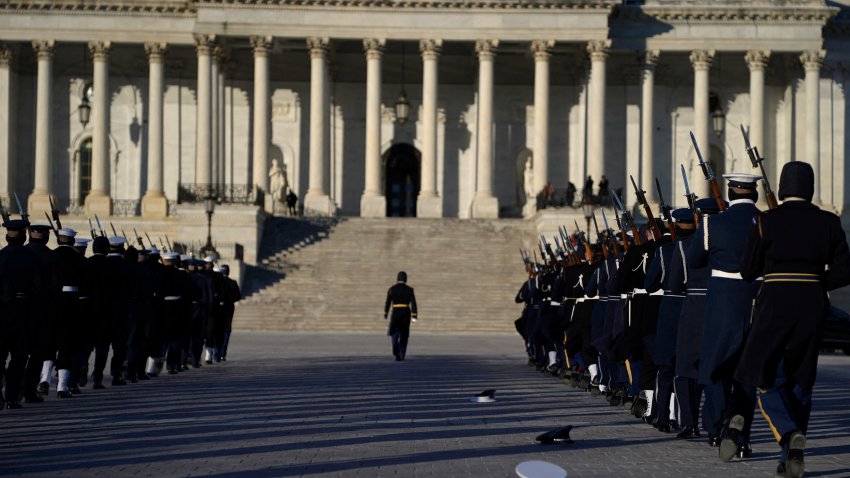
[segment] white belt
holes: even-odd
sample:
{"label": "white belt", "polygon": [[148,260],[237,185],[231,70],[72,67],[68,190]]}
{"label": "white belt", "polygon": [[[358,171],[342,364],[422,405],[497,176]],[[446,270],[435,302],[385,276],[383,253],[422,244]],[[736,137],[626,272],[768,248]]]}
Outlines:
{"label": "white belt", "polygon": [[664,296],[665,294],[664,290],[660,289],[658,289],[658,290],[649,294],[651,296]]}
{"label": "white belt", "polygon": [[587,299],[583,298],[577,298],[576,301],[576,303],[582,303]]}
{"label": "white belt", "polygon": [[74,286],[63,286],[62,288],[62,292],[77,292],[79,291],[78,287]]}
{"label": "white belt", "polygon": [[712,270],[712,277],[716,277],[730,279],[743,280],[743,279],[740,273],[736,273],[728,272],[717,270]]}
{"label": "white belt", "polygon": [[169,301],[174,301],[179,300],[183,297],[181,296],[167,296],[162,300]]}
{"label": "white belt", "polygon": [[643,295],[647,294],[647,290],[643,289],[634,289],[632,292],[633,295]]}

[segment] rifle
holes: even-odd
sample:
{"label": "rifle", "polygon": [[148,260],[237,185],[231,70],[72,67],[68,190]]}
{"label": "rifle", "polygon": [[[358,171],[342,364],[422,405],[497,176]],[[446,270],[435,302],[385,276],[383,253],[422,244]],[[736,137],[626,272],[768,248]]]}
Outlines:
{"label": "rifle", "polygon": [[761,172],[764,190],[769,209],[774,209],[778,207],[778,202],[776,197],[770,186],[768,178],[763,165],[764,158],[761,157],[757,149],[757,147],[751,146],[748,135],[742,124],[740,126],[742,134],[744,138],[748,155],[753,166],[753,168],[759,168]]}
{"label": "rifle", "polygon": [[684,166],[680,163],[680,167],[685,189],[686,193],[685,197],[686,197],[689,207],[693,213],[695,222],[698,227],[700,222],[700,217],[699,212],[696,206],[696,202],[697,198],[696,194],[690,190],[689,184],[686,172]]}
{"label": "rifle", "polygon": [[94,239],[96,236],[97,235],[93,225],[90,217],[89,216],[88,221],[90,229],[90,234],[92,239]]}
{"label": "rifle", "polygon": [[17,193],[13,193],[19,210],[19,213],[22,219],[28,223],[28,220],[29,214],[27,214],[23,208],[18,196]]}
{"label": "rifle", "polygon": [[58,210],[55,206],[52,196],[48,196],[49,198],[49,205],[50,203],[52,217],[55,222],[57,228],[62,230],[62,226]]}
{"label": "rifle", "polygon": [[[636,246],[642,244],[639,232],[630,213],[625,208],[620,198],[612,192],[614,198],[618,208],[620,209],[620,217],[622,218],[621,233],[624,243],[624,244],[628,243],[625,230],[626,226],[632,230]],[[625,246],[627,251],[628,250],[627,246]]]}
{"label": "rifle", "polygon": [[556,265],[556,256],[553,251],[550,245],[546,240],[542,233],[540,236],[541,242],[543,244],[544,248],[550,259],[550,266],[555,267]]}
{"label": "rifle", "polygon": [[661,233],[656,220],[646,199],[645,192],[638,187],[632,175],[630,175],[630,179],[634,188],[638,202],[642,206],[647,217],[649,227],[651,228],[655,240],[661,240]]}
{"label": "rifle", "polygon": [[118,235],[115,228],[114,229],[114,225],[110,222],[110,226],[113,233],[113,237],[118,237]]}
{"label": "rifle", "polygon": [[590,263],[593,257],[593,253],[589,243],[589,241],[585,234],[578,225],[577,220],[574,220],[578,233],[579,237],[581,241],[584,245],[586,262]]}
{"label": "rifle", "polygon": [[603,257],[606,261],[608,258],[608,253],[607,249],[604,244],[603,244],[595,214],[595,211],[592,215],[593,222],[595,231],[597,235],[597,242],[600,246],[602,250]]}
{"label": "rifle", "polygon": [[98,228],[100,231],[101,236],[106,236],[104,228],[102,226],[98,216],[95,213],[95,218]]}
{"label": "rifle", "polygon": [[160,246],[162,247],[163,252],[169,252],[169,250],[165,245],[161,237],[159,237]]}
{"label": "rifle", "polygon": [[719,211],[725,211],[726,206],[722,198],[716,177],[710,165],[704,161],[695,138],[692,132],[689,133],[702,170],[705,178],[709,183],[712,194],[714,196],[718,206]]}
{"label": "rifle", "polygon": [[145,247],[144,243],[142,239],[138,234],[135,227],[134,226],[133,231],[135,236],[138,244],[139,244],[142,249],[145,249]]}
{"label": "rifle", "polygon": [[677,237],[673,220],[671,213],[672,209],[664,200],[661,188],[660,183],[657,177],[655,179],[657,191],[659,196],[660,206],[660,211],[662,218],[668,222],[671,239],[675,241]]}
{"label": "rifle", "polygon": [[130,243],[124,230],[122,228],[122,236],[128,243],[128,247],[130,247]]}
{"label": "rifle", "polygon": [[[606,215],[603,207],[601,210],[605,228],[606,232],[607,240],[611,239],[612,230],[609,226]],[[619,255],[619,247],[615,239],[612,242],[613,244],[615,255]],[[616,215],[616,208],[615,213]],[[619,224],[619,218],[618,221]]]}
{"label": "rifle", "polygon": [[152,248],[155,247],[155,244],[151,239],[147,232],[144,232],[145,235],[148,241],[148,242]]}
{"label": "rifle", "polygon": [[166,245],[167,243],[169,251],[174,252],[174,248],[173,248],[171,243],[167,235],[165,235]]}
{"label": "rifle", "polygon": [[10,221],[10,215],[8,211],[3,207],[2,200],[0,200],[0,218],[1,216],[4,223]]}
{"label": "rifle", "polygon": [[53,222],[51,219],[50,215],[48,215],[46,211],[44,213],[52,230],[53,230],[54,234],[57,234],[58,237],[58,231]]}

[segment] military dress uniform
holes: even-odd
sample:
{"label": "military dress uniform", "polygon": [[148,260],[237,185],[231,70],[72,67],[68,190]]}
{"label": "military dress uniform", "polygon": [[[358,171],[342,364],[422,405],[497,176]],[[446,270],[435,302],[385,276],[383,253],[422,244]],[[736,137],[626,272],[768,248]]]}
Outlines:
{"label": "military dress uniform", "polygon": [[385,304],[384,315],[385,320],[389,316],[389,326],[387,334],[391,337],[393,354],[396,361],[404,361],[409,337],[410,322],[417,319],[417,308],[414,290],[406,284],[407,274],[399,271],[397,283],[389,288]]}

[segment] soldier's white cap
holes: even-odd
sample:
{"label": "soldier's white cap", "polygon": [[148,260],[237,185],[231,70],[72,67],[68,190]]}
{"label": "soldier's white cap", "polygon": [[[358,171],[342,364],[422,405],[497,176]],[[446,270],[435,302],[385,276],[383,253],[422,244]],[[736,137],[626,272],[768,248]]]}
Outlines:
{"label": "soldier's white cap", "polygon": [[191,257],[191,256],[187,254],[185,255],[180,255],[180,260],[182,261],[186,261],[192,258]]}
{"label": "soldier's white cap", "polygon": [[77,232],[74,230],[70,228],[62,228],[57,231],[57,235],[60,236],[66,237],[73,238],[76,236]]}
{"label": "soldier's white cap", "polygon": [[748,173],[731,173],[723,175],[723,178],[727,180],[727,186],[735,188],[756,190],[757,186],[757,181],[761,179],[761,176]]}
{"label": "soldier's white cap", "polygon": [[[76,238],[75,241],[74,246],[77,247],[87,247],[88,245],[91,241],[91,239],[85,238]],[[65,230],[63,228],[60,232],[60,234],[62,230]],[[73,236],[68,236],[71,237]]]}
{"label": "soldier's white cap", "polygon": [[203,261],[209,263],[213,263],[215,262],[215,258],[213,256],[209,255],[203,259]]}
{"label": "soldier's white cap", "polygon": [[166,252],[161,255],[162,259],[165,260],[169,260],[173,261],[179,259],[180,257],[179,253],[173,252]]}
{"label": "soldier's white cap", "polygon": [[214,272],[221,272],[221,268],[217,266],[214,266],[213,269]]}
{"label": "soldier's white cap", "polygon": [[123,237],[117,236],[112,236],[114,237],[109,237],[109,245],[112,247],[119,247],[125,244],[127,240]]}

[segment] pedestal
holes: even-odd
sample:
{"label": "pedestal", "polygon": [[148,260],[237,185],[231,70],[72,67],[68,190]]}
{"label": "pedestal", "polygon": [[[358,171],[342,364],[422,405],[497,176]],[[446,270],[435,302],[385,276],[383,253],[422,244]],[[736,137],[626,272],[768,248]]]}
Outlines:
{"label": "pedestal", "polygon": [[163,219],[167,217],[168,213],[168,199],[163,195],[153,195],[147,194],[142,198],[141,209],[142,216],[146,218],[159,219]]}
{"label": "pedestal", "polygon": [[488,219],[499,218],[499,211],[498,198],[490,196],[488,197],[477,197],[473,199],[472,216],[474,218]]}
{"label": "pedestal", "polygon": [[527,219],[535,215],[537,211],[535,201],[529,199],[523,207],[522,212],[523,217]]}
{"label": "pedestal", "polygon": [[361,217],[369,217],[373,218],[386,216],[386,197],[382,195],[362,195],[361,200],[360,213]]}
{"label": "pedestal", "polygon": [[97,215],[100,217],[106,217],[111,216],[112,209],[111,208],[111,198],[106,195],[100,195],[96,196],[90,193],[85,200],[85,215],[92,216]]}
{"label": "pedestal", "polygon": [[303,201],[304,209],[304,216],[334,216],[336,212],[336,206],[328,195],[312,195],[308,193]]}
{"label": "pedestal", "polygon": [[442,198],[435,196],[429,197],[421,197],[417,199],[417,217],[422,218],[439,218],[443,217],[443,203]]}
{"label": "pedestal", "polygon": [[[43,221],[45,210],[49,215],[51,211],[49,195],[45,194],[32,193],[29,197],[26,205],[27,209],[26,212],[36,221]],[[17,205],[13,203],[11,204],[7,204],[6,206],[9,211],[16,211]]]}

